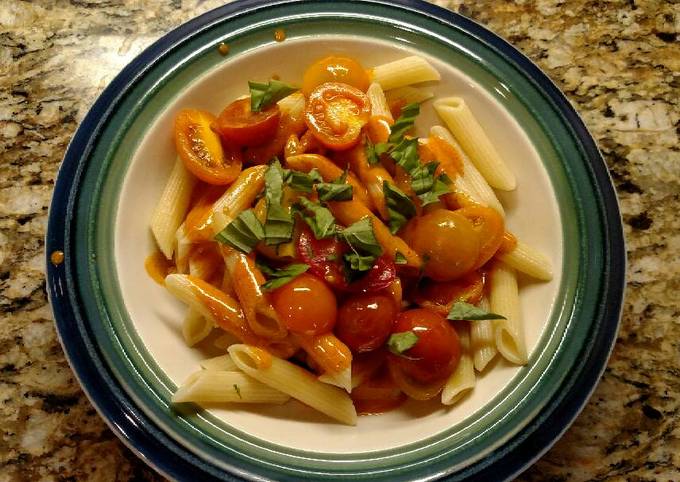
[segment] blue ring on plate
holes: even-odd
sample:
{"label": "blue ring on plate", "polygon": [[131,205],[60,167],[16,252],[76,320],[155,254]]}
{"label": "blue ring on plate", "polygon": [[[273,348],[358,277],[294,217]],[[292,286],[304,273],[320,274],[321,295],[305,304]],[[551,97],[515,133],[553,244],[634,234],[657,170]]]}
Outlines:
{"label": "blue ring on plate", "polygon": [[[74,207],[85,163],[105,124],[126,90],[178,44],[217,21],[243,15],[272,6],[302,2],[298,0],[239,0],[204,14],[182,25],[155,42],[122,70],[99,97],[84,119],[70,143],[59,172],[50,209],[46,242],[48,292],[63,348],[75,373],[89,398],[117,436],[146,462],[167,477],[178,480],[231,481],[244,480],[239,476],[226,473],[196,457],[165,434],[131,402],[104,363],[88,326],[81,316],[75,280],[69,273],[74,272],[73,261],[69,257],[60,265],[52,264],[48,255],[57,249],[68,253],[71,246],[70,232],[74,221]],[[447,25],[461,28],[501,52],[536,82],[571,126],[590,162],[588,168],[597,185],[604,208],[605,224],[605,289],[591,337],[562,391],[550,400],[540,414],[510,440],[483,459],[449,476],[445,480],[499,480],[513,477],[546,452],[573,421],[586,403],[605,367],[610,352],[593,348],[613,347],[620,317],[625,280],[625,259],[625,249],[617,199],[605,164],[593,140],[581,119],[561,92],[539,68],[510,44],[478,24],[458,14],[420,0],[368,0],[362,3],[397,5],[427,16]],[[582,389],[574,390],[576,383]]]}

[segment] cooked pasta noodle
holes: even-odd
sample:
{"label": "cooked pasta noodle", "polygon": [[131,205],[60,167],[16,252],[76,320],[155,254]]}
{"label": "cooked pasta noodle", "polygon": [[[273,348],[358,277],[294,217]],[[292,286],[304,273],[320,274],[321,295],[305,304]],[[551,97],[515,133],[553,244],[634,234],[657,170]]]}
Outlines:
{"label": "cooked pasta noodle", "polygon": [[195,372],[188,377],[173,395],[172,402],[177,403],[193,402],[232,403],[255,403],[282,404],[289,400],[290,396],[272,388],[242,373],[234,371],[222,371],[209,369]]}
{"label": "cooked pasta noodle", "polygon": [[458,365],[445,384],[441,396],[441,400],[444,405],[452,405],[458,401],[474,388],[476,382],[470,337],[470,330],[469,326],[465,326],[467,322],[462,322],[457,325],[457,332],[460,339],[461,355]]}
{"label": "cooked pasta noodle", "polygon": [[372,80],[380,85],[385,91],[413,84],[431,81],[437,81],[441,78],[439,73],[428,61],[421,57],[417,56],[410,56],[391,62],[377,66],[372,69]]}
{"label": "cooked pasta noodle", "polygon": [[517,281],[514,269],[501,263],[494,267],[491,273],[490,306],[492,311],[506,317],[506,320],[494,320],[494,328],[497,348],[501,355],[509,361],[516,364],[526,364],[528,360],[523,326],[520,311]]}
{"label": "cooked pasta noodle", "polygon": [[[473,355],[474,367],[478,372],[482,372],[486,367],[496,356],[498,352],[496,345],[494,326],[493,320],[479,320],[472,323],[470,327],[470,335],[471,347]],[[479,305],[480,308],[487,311],[490,309],[488,299],[483,297]]]}

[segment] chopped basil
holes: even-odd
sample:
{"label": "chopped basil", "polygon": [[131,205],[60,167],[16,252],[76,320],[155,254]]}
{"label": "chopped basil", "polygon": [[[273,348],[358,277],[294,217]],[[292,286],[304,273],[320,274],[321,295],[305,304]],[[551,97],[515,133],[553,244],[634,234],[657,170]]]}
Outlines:
{"label": "chopped basil", "polygon": [[399,231],[403,225],[407,223],[409,219],[416,215],[416,208],[412,200],[401,190],[387,181],[383,181],[383,190],[389,217],[389,224],[390,230],[393,234]]}
{"label": "chopped basil", "polygon": [[420,163],[418,153],[418,141],[415,137],[411,139],[403,139],[389,151],[391,157],[395,162],[398,165],[410,174],[415,169],[419,167]]}
{"label": "chopped basil", "polygon": [[287,170],[286,183],[293,189],[300,192],[311,193],[315,183],[323,182],[323,179],[316,168],[307,173],[293,170]]}
{"label": "chopped basil", "polygon": [[396,265],[402,265],[407,264],[407,260],[405,256],[400,252],[396,250],[394,261]]}
{"label": "chopped basil", "polygon": [[240,390],[240,389],[237,384],[233,384],[234,391],[236,392],[240,399],[241,398],[242,400],[242,396]]}
{"label": "chopped basil", "polygon": [[298,263],[291,264],[283,268],[274,270],[270,268],[268,272],[270,279],[260,286],[266,290],[271,290],[276,289],[288,283],[301,274],[307,271],[310,266],[306,264]]}
{"label": "chopped basil", "polygon": [[378,164],[380,161],[379,155],[376,149],[376,145],[370,140],[369,136],[365,136],[365,151],[368,164],[372,166]]}
{"label": "chopped basil", "polygon": [[404,106],[399,117],[392,126],[390,135],[388,141],[395,144],[401,140],[407,131],[409,131],[413,126],[415,122],[415,118],[420,114],[420,105],[417,103],[412,103]]}
{"label": "chopped basil", "polygon": [[265,193],[267,205],[267,209],[266,220],[264,225],[265,239],[266,244],[271,245],[279,244],[290,241],[292,238],[294,222],[292,214],[288,208],[282,206],[283,186],[286,173],[276,158],[268,168],[265,174]]}
{"label": "chopped basil", "polygon": [[449,185],[451,182],[446,174],[440,174],[435,180],[431,190],[418,195],[418,196],[421,201],[421,206],[425,206],[429,204],[434,203],[439,201],[439,197],[450,192]]}
{"label": "chopped basil", "polygon": [[339,178],[329,183],[322,182],[317,184],[316,187],[317,192],[321,201],[344,201],[351,200],[353,195],[353,188],[351,184],[347,183],[347,177],[348,173],[346,170]]}
{"label": "chopped basil", "polygon": [[340,235],[345,240],[352,250],[358,253],[365,253],[376,257],[381,255],[383,251],[381,245],[378,243],[374,233],[372,223],[370,217],[365,217],[346,228],[341,231]]}
{"label": "chopped basil", "polygon": [[280,81],[273,79],[266,83],[248,81],[251,99],[251,112],[258,112],[269,107],[280,100],[298,90],[299,89]]}
{"label": "chopped basil", "polygon": [[257,243],[265,238],[265,233],[262,225],[251,208],[240,213],[237,217],[220,232],[214,237],[218,242],[229,245],[245,253],[250,253]]}
{"label": "chopped basil", "polygon": [[361,272],[370,270],[373,266],[375,262],[375,256],[371,255],[362,256],[356,253],[349,253],[344,256],[345,261],[348,263],[349,267],[352,271],[357,271]]}
{"label": "chopped basil", "polygon": [[336,228],[335,219],[330,210],[325,207],[306,198],[302,197],[295,206],[296,211],[304,222],[310,227],[316,239],[323,239],[332,236],[336,233]]}
{"label": "chopped basil", "polygon": [[411,331],[404,332],[394,333],[390,335],[387,343],[388,349],[393,353],[397,355],[402,355],[406,351],[413,347],[417,343],[419,339],[417,335]]}
{"label": "chopped basil", "polygon": [[410,183],[412,188],[416,194],[422,194],[431,190],[435,181],[435,172],[438,166],[438,162],[431,162],[424,165],[422,164],[418,166],[410,172],[411,179]]}
{"label": "chopped basil", "polygon": [[501,315],[489,312],[466,302],[455,302],[446,318],[450,320],[467,320],[472,321],[485,320],[508,319]]}

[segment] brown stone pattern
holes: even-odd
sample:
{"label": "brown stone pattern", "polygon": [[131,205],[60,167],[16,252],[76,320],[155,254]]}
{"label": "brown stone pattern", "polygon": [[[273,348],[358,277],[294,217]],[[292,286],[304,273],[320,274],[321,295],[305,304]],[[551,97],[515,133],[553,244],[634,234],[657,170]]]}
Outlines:
{"label": "brown stone pattern", "polygon": [[[536,62],[562,89],[586,122],[603,152],[618,192],[625,228],[629,261],[628,286],[621,329],[611,361],[588,406],[560,441],[518,480],[528,481],[647,480],[680,481],[680,253],[680,141],[680,43],[680,3],[657,0],[531,0],[501,1],[447,0],[434,2],[470,17],[506,38]],[[72,375],[57,340],[45,294],[43,242],[48,206],[59,163],[70,138],[96,96],[122,67],[158,37],[184,21],[225,2],[217,0],[38,0],[33,1],[3,0],[0,7],[0,481],[46,480],[63,481],[161,480],[116,439],[89,404]]]}

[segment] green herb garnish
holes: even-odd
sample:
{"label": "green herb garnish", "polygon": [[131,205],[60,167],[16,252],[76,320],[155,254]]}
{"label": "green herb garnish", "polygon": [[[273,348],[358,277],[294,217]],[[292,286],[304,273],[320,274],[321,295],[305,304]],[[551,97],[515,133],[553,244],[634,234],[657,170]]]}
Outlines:
{"label": "green herb garnish", "polygon": [[264,225],[265,239],[266,244],[271,245],[279,244],[290,241],[292,238],[294,222],[292,214],[290,210],[282,205],[283,187],[286,174],[285,170],[281,167],[280,162],[275,158],[268,168],[265,174],[265,195],[267,207],[266,221]]}
{"label": "green herb garnish", "polygon": [[348,173],[346,170],[339,178],[329,183],[321,182],[316,185],[316,189],[319,196],[320,201],[347,201],[352,199],[353,193],[353,188],[351,184],[347,183],[347,177]]}
{"label": "green herb garnish", "polygon": [[420,105],[417,103],[412,103],[404,106],[401,111],[400,115],[392,126],[391,129],[391,133],[388,140],[389,143],[396,144],[401,141],[404,135],[413,127],[416,118],[420,112]]}
{"label": "green herb garnish", "polygon": [[425,206],[429,204],[434,203],[439,201],[439,197],[450,192],[449,185],[451,182],[446,174],[440,174],[435,180],[431,190],[418,195],[418,197],[421,201],[421,206]]}
{"label": "green herb garnish", "polygon": [[311,229],[316,239],[323,239],[333,236],[336,232],[336,225],[334,216],[329,209],[302,196],[294,207],[296,211],[301,218]]}
{"label": "green herb garnish", "polygon": [[418,336],[411,331],[404,332],[394,333],[390,335],[387,343],[388,349],[393,353],[400,356],[406,351],[413,347],[419,340]]}
{"label": "green herb garnish", "polygon": [[257,243],[265,238],[265,233],[262,225],[251,208],[242,212],[229,224],[219,233],[214,238],[219,242],[228,245],[245,253],[250,253]]}
{"label": "green herb garnish", "polygon": [[280,269],[275,269],[269,268],[265,271],[270,278],[268,281],[261,285],[262,289],[269,290],[276,289],[288,283],[301,274],[307,271],[310,266],[306,264],[299,263],[295,263]]}
{"label": "green herb garnish", "polygon": [[269,107],[280,100],[295,92],[299,89],[283,82],[273,79],[266,83],[250,81],[248,83],[250,91],[251,101],[251,112],[258,112]]}
{"label": "green herb garnish", "polygon": [[394,261],[396,265],[402,265],[407,264],[407,260],[405,256],[400,252],[396,250]]}
{"label": "green herb garnish", "polygon": [[416,208],[411,198],[398,188],[387,181],[383,181],[383,190],[389,217],[389,223],[390,231],[394,234],[400,230],[408,221],[411,218],[416,215]]}
{"label": "green herb garnish", "polygon": [[474,305],[464,302],[455,302],[446,318],[450,320],[468,320],[470,321],[487,320],[508,319],[501,315],[486,311]]}
{"label": "green herb garnish", "polygon": [[242,399],[242,395],[241,394],[240,389],[237,384],[233,384],[234,391],[236,392],[240,399]]}
{"label": "green herb garnish", "polygon": [[284,170],[287,172],[285,180],[290,187],[298,192],[311,193],[313,189],[314,184],[322,182],[324,181],[316,168],[307,173],[293,170]]}
{"label": "green herb garnish", "polygon": [[375,236],[370,218],[366,217],[354,223],[340,232],[338,236],[348,244],[352,252],[344,255],[350,277],[352,276],[352,272],[362,272],[371,269],[374,264],[377,257],[381,255],[383,251]]}

